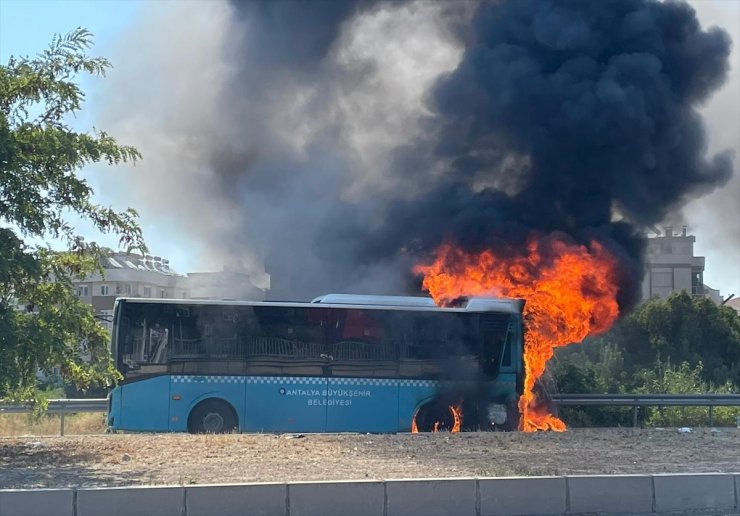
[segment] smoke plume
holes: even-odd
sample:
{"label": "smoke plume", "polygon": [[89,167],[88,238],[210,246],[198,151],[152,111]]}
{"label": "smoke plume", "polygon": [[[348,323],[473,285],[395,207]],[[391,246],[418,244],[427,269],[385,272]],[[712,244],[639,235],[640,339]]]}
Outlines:
{"label": "smoke plume", "polygon": [[[703,30],[688,4],[647,0],[518,0],[498,2],[215,2],[180,4],[182,24],[171,27],[167,39],[153,29],[173,16],[154,6],[127,45],[127,54],[140,56],[118,67],[120,75],[158,77],[161,91],[147,81],[129,81],[126,106],[109,103],[104,122],[123,140],[139,145],[146,159],[136,170],[146,182],[131,185],[145,214],[159,212],[212,257],[211,262],[270,273],[273,298],[306,299],[328,291],[398,293],[414,288],[411,266],[448,238],[471,251],[491,247],[516,252],[531,233],[562,234],[575,241],[599,240],[620,258],[623,265],[622,306],[633,304],[642,272],[640,231],[682,207],[685,202],[728,182],[733,167],[730,154],[707,155],[705,132],[697,110],[726,79],[730,38],[720,29]],[[131,113],[131,98],[146,98],[138,113]],[[160,113],[161,119],[146,118],[147,111]]]}
{"label": "smoke plume", "polygon": [[455,71],[441,78],[432,90],[432,107],[440,132],[435,148],[435,159],[449,164],[448,170],[435,187],[412,202],[391,203],[392,221],[405,220],[403,235],[394,223],[378,232],[380,243],[389,235],[390,249],[416,238],[422,250],[434,250],[445,237],[470,250],[514,247],[533,230],[543,234],[560,231],[579,241],[602,240],[623,259],[621,305],[626,307],[637,301],[637,288],[642,273],[640,228],[660,221],[692,197],[726,183],[732,174],[731,155],[723,153],[707,158],[704,128],[696,109],[727,78],[730,38],[721,30],[702,31],[692,9],[683,3],[643,1],[567,2],[534,0],[481,4],[472,19],[472,39]]}

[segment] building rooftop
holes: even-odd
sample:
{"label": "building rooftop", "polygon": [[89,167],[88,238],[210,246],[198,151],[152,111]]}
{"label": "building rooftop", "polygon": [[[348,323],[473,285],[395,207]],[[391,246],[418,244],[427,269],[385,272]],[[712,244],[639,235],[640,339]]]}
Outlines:
{"label": "building rooftop", "polygon": [[134,253],[114,252],[103,260],[103,268],[111,270],[116,269],[127,269],[153,272],[169,276],[183,276],[170,268],[169,261],[158,256],[144,255]]}

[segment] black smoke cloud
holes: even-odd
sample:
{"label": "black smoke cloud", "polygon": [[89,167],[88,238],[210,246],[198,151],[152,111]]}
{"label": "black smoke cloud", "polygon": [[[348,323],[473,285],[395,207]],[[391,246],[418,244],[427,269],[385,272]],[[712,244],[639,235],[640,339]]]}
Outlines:
{"label": "black smoke cloud", "polygon": [[[417,198],[387,204],[388,220],[363,242],[363,255],[375,257],[411,248],[418,254],[430,253],[445,239],[472,251],[490,248],[517,253],[529,234],[563,233],[580,242],[600,240],[620,257],[622,268],[621,306],[626,309],[637,300],[642,270],[641,228],[659,222],[689,199],[727,182],[733,170],[729,153],[707,158],[704,127],[696,109],[726,80],[731,43],[727,34],[719,29],[702,30],[691,7],[684,3],[634,0],[592,1],[519,0],[481,4],[472,19],[472,34],[458,68],[438,81],[430,100],[439,137],[434,144],[433,159],[450,163],[448,172]],[[514,184],[515,191],[506,193],[489,185]],[[512,158],[522,163],[518,168],[504,166]],[[416,149],[403,150],[412,156]]]}

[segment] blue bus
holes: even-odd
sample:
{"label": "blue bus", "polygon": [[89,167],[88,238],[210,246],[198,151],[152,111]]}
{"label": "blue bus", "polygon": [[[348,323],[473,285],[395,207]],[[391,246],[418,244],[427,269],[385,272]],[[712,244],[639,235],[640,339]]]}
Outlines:
{"label": "blue bus", "polygon": [[111,347],[123,380],[110,392],[108,424],[111,430],[202,433],[245,432],[358,432],[389,433],[415,431],[517,429],[519,417],[517,403],[523,388],[523,301],[473,297],[452,308],[437,308],[431,298],[329,294],[308,303],[225,301],[119,298],[115,306]]}

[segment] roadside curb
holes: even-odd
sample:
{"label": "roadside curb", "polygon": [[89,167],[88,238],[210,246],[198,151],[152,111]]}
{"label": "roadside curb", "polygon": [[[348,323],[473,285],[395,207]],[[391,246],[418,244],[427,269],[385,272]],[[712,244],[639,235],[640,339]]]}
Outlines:
{"label": "roadside curb", "polygon": [[740,472],[734,473],[630,475],[601,475],[530,477],[452,478],[241,484],[187,486],[140,486],[134,487],[0,490],[0,516],[92,516],[102,514],[110,516],[158,516],[241,515],[326,516],[351,514],[355,516],[426,516],[443,515],[476,516],[570,514],[671,514],[694,511],[740,512]]}

